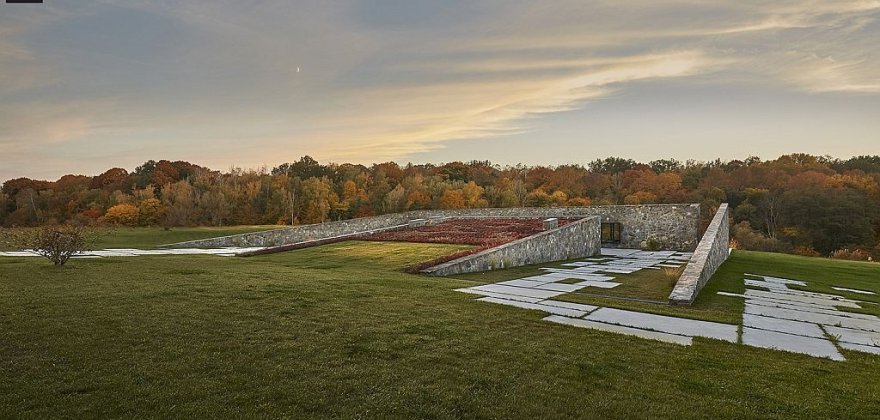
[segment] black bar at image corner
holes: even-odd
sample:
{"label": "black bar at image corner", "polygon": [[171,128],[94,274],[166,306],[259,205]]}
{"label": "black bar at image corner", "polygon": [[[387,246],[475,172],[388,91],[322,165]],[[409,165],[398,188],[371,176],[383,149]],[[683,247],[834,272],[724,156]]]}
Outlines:
{"label": "black bar at image corner", "polygon": [[40,4],[44,2],[41,0],[6,0],[6,4],[23,3]]}

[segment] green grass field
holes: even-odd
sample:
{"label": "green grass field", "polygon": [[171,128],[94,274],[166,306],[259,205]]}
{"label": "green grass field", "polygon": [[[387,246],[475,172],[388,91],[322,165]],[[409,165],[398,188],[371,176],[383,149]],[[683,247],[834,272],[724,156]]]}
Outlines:
{"label": "green grass field", "polygon": [[[880,357],[845,351],[846,363],[698,338],[690,348],[541,321],[544,313],[473,301],[475,296],[453,291],[477,280],[427,277],[402,273],[401,267],[462,249],[451,245],[364,242],[341,243],[260,257],[168,256],[74,260],[62,270],[39,258],[0,258],[0,418],[96,417],[487,418],[720,418],[877,418],[880,408]],[[713,294],[716,290],[741,291],[744,271],[806,280],[818,291],[833,285],[880,291],[880,265],[736,251],[690,309],[608,300],[623,307],[648,306],[648,310],[685,312],[691,316],[739,323],[742,301]],[[112,246],[127,247],[169,242],[133,233]]]}

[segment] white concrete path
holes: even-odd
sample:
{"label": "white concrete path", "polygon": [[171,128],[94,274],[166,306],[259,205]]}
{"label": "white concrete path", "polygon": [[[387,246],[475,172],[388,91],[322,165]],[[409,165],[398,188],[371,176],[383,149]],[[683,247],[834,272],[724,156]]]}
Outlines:
{"label": "white concrete path", "polygon": [[[721,295],[745,299],[741,333],[737,325],[712,322],[559,301],[553,298],[589,287],[606,288],[618,286],[608,273],[628,273],[648,268],[676,266],[669,261],[687,257],[682,253],[653,253],[635,250],[603,249],[603,258],[592,258],[564,264],[572,269],[544,268],[545,274],[456,290],[482,296],[479,301],[541,311],[549,314],[544,320],[555,323],[683,345],[691,345],[694,337],[709,338],[756,347],[778,350],[841,361],[845,359],[840,349],[880,355],[880,318],[873,315],[839,310],[843,308],[854,310],[862,308],[863,302],[835,295],[792,289],[788,286],[807,287],[804,281],[750,274],[743,280],[747,287],[745,294],[717,292]],[[853,292],[857,289],[835,288],[836,290]],[[568,279],[584,280],[579,282],[560,282]]]}
{"label": "white concrete path", "polygon": [[[128,257],[162,255],[204,255],[233,256],[237,253],[260,250],[264,247],[227,247],[225,248],[188,248],[166,249],[152,249],[148,250],[125,248],[113,248],[84,252],[75,254],[72,258],[92,258],[115,257]],[[32,250],[0,252],[0,257],[40,257],[40,255]]]}

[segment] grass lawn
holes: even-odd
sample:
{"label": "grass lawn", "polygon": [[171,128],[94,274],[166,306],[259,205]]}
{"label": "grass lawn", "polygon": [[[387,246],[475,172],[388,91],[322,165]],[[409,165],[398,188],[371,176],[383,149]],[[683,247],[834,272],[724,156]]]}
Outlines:
{"label": "grass lawn", "polygon": [[[845,351],[846,363],[698,338],[688,347],[540,321],[544,313],[473,301],[474,296],[451,290],[475,284],[473,280],[428,277],[403,273],[399,268],[461,249],[451,245],[372,242],[345,242],[297,251],[249,258],[205,256],[167,256],[73,260],[70,268],[56,269],[45,259],[0,257],[0,417],[270,417],[539,418],[604,417],[699,418],[725,417],[808,418],[876,418],[880,410],[880,357]],[[726,318],[737,300],[713,295],[716,290],[741,291],[744,271],[806,280],[817,288],[833,285],[880,291],[880,266],[737,251],[699,298],[696,307],[702,313]],[[134,238],[123,246],[145,246],[149,238]]]}

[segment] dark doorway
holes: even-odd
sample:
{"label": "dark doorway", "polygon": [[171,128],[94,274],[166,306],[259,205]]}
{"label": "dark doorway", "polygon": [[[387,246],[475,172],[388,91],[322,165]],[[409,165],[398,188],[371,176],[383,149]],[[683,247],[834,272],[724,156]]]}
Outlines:
{"label": "dark doorway", "polygon": [[601,223],[601,243],[620,243],[621,239],[621,235],[622,227],[621,223]]}

